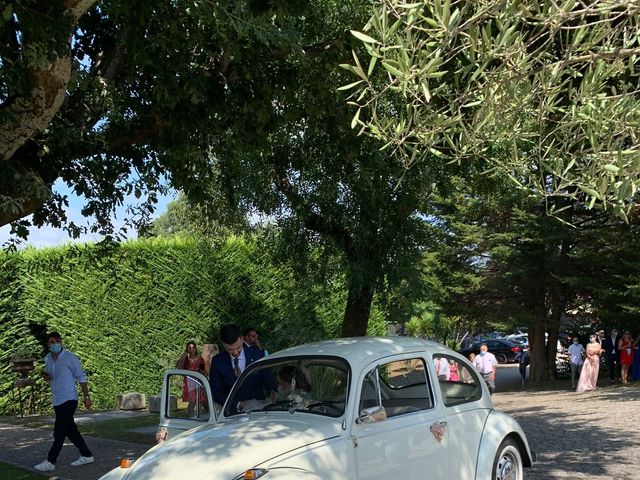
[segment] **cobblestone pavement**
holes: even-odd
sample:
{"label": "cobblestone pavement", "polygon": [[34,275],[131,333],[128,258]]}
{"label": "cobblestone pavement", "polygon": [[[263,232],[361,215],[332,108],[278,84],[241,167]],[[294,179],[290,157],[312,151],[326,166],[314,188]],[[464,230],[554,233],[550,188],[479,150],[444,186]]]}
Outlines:
{"label": "cobblestone pavement", "polygon": [[572,391],[526,391],[498,393],[493,398],[496,408],[510,414],[517,419],[524,430],[531,447],[538,455],[537,461],[525,476],[529,480],[580,479],[607,480],[640,479],[640,385],[622,386],[617,385],[599,389],[592,392],[577,394]]}

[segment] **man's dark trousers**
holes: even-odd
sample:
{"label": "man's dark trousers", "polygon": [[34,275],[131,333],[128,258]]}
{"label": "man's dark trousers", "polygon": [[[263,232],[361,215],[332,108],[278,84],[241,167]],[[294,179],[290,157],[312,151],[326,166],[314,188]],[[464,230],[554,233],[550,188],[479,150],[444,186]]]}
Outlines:
{"label": "man's dark trousers", "polygon": [[78,404],[78,400],[70,400],[54,407],[55,414],[56,414],[54,426],[54,442],[48,454],[47,460],[55,465],[58,456],[62,448],[66,436],[79,450],[81,455],[85,457],[91,457],[92,455],[77,427],[74,420],[74,415]]}

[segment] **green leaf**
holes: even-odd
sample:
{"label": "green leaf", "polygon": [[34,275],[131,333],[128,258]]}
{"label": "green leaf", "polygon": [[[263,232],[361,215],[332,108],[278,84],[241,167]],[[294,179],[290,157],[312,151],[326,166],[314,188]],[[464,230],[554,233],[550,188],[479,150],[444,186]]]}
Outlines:
{"label": "green leaf", "polygon": [[369,63],[367,75],[370,76],[374,68],[377,61],[377,57],[373,56],[372,57]]}
{"label": "green leaf", "polygon": [[421,7],[424,5],[421,1],[420,3],[416,3],[406,4],[400,3],[396,5],[397,7],[405,9],[414,9],[420,7]]}
{"label": "green leaf", "polygon": [[348,90],[364,82],[362,81],[364,80],[358,80],[358,81],[351,83],[347,85],[342,86],[337,88],[338,91],[341,91]]}
{"label": "green leaf", "polygon": [[351,122],[351,127],[353,130],[358,123],[361,110],[359,107]]}
{"label": "green leaf", "polygon": [[351,34],[363,42],[373,44],[375,44],[380,43],[377,40],[361,32],[357,31],[351,30]]}
{"label": "green leaf", "polygon": [[585,193],[590,196],[595,200],[596,199],[600,199],[600,195],[595,189],[582,185],[578,185],[578,188]]}
{"label": "green leaf", "polygon": [[[383,66],[388,72],[397,77],[404,77],[405,73],[400,70],[395,66],[390,63],[393,61],[382,61]],[[397,66],[397,62],[394,61],[393,64],[394,62]]]}

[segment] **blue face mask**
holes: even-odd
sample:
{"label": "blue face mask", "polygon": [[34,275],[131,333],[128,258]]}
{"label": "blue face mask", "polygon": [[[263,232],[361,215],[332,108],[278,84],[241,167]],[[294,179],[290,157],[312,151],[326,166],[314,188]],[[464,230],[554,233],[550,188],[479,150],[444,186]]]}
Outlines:
{"label": "blue face mask", "polygon": [[481,356],[484,356],[486,352],[482,351],[478,354]]}
{"label": "blue face mask", "polygon": [[58,343],[54,343],[50,345],[49,344],[49,348],[52,353],[56,353],[57,354],[61,352],[63,347],[62,348],[62,344]]}

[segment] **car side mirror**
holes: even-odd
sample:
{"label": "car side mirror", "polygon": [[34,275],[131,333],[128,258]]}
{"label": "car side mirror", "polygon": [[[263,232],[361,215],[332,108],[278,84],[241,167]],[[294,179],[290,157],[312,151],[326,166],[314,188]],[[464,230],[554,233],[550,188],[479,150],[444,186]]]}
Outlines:
{"label": "car side mirror", "polygon": [[368,424],[375,423],[386,420],[387,417],[385,408],[379,404],[375,406],[371,407],[361,410],[358,418],[355,423],[362,424]]}

